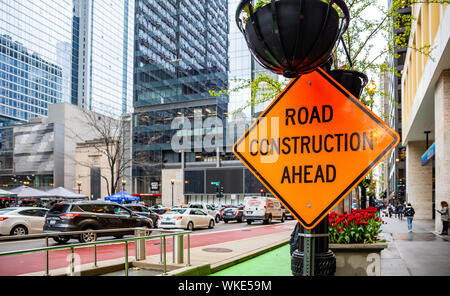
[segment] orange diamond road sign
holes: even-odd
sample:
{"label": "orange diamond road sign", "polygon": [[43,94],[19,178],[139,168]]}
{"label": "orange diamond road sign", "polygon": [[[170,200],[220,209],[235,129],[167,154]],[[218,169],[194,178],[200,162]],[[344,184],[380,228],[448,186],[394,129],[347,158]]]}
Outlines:
{"label": "orange diamond road sign", "polygon": [[400,136],[376,115],[320,68],[313,72],[294,79],[258,118],[235,144],[233,148],[235,154],[246,166],[282,203],[306,229],[312,229],[383,159],[399,142]]}

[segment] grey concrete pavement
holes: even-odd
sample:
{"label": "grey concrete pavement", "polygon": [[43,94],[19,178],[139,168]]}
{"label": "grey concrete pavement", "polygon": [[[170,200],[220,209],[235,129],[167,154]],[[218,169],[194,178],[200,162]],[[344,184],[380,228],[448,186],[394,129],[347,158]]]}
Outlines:
{"label": "grey concrete pavement", "polygon": [[450,237],[441,235],[434,231],[434,220],[421,220],[413,219],[413,232],[408,232],[406,218],[401,219],[384,217],[383,220],[388,223],[382,225],[382,235],[388,242],[388,248],[381,252],[381,276],[450,276]]}

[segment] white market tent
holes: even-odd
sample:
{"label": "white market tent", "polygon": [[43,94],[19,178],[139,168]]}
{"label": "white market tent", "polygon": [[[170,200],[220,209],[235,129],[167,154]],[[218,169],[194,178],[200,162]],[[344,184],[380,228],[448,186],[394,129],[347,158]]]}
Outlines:
{"label": "white market tent", "polygon": [[59,188],[52,189],[45,192],[49,197],[56,197],[66,199],[87,199],[88,197],[87,195],[79,194],[72,191],[64,188],[62,187],[57,187]]}
{"label": "white market tent", "polygon": [[15,197],[17,194],[4,190],[0,189],[0,196],[3,197]]}
{"label": "white market tent", "polygon": [[17,194],[4,190],[0,189],[0,199],[5,200],[15,199],[17,196]]}
{"label": "white market tent", "polygon": [[23,185],[21,186],[10,190],[11,193],[17,194],[17,197],[20,198],[34,198],[47,197],[51,197],[46,192],[42,191]]}

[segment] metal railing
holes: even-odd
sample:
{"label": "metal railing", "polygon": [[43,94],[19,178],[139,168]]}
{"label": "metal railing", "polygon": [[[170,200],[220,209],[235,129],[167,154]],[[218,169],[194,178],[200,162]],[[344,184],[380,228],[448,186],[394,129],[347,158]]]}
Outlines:
{"label": "metal railing", "polygon": [[[163,266],[164,274],[167,274],[167,246],[166,237],[173,237],[173,262],[175,262],[176,252],[181,259],[178,263],[183,263],[184,245],[184,236],[187,235],[187,262],[186,266],[190,266],[190,237],[191,231],[181,231],[141,228],[129,228],[125,229],[90,230],[86,231],[58,232],[12,236],[8,236],[0,237],[0,241],[22,240],[45,237],[46,243],[46,247],[23,250],[0,252],[0,257],[41,252],[46,251],[46,275],[49,276],[49,252],[56,250],[71,249],[71,275],[74,275],[75,271],[74,252],[75,248],[94,246],[94,266],[98,268],[97,261],[97,245],[101,245],[125,243],[125,275],[128,276],[129,269],[128,246],[128,242],[135,240],[136,260],[141,260],[145,259],[145,241],[151,239],[160,239],[160,262]],[[48,241],[49,237],[72,237],[86,233],[111,233],[130,232],[131,229],[135,232],[134,238],[108,240],[66,245],[54,246],[50,247]],[[144,235],[149,231],[159,231],[160,235]],[[144,257],[138,255],[138,248],[144,249]],[[174,247],[178,244],[178,248]],[[180,255],[180,247],[182,251]]]}

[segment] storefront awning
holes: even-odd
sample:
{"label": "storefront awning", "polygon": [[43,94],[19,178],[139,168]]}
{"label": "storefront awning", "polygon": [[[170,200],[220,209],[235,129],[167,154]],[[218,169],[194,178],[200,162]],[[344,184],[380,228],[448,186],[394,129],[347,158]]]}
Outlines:
{"label": "storefront awning", "polygon": [[426,165],[434,156],[435,154],[435,143],[433,143],[422,156],[421,158],[421,162],[422,166]]}

